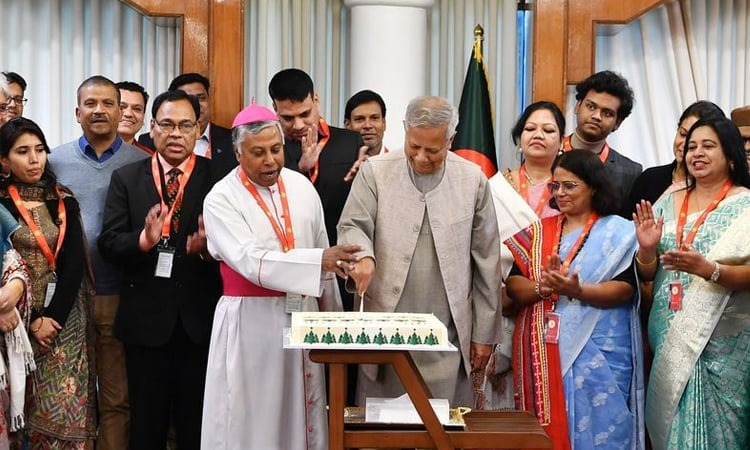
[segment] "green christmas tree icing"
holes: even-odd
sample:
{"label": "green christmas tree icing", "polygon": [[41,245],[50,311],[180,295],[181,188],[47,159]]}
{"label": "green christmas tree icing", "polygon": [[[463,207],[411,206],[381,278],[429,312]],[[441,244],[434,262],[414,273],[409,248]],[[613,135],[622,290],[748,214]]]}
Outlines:
{"label": "green christmas tree icing", "polygon": [[371,342],[369,337],[365,332],[364,328],[363,328],[361,333],[357,336],[356,341],[357,344],[370,344]]}
{"label": "green christmas tree icing", "polygon": [[303,341],[305,343],[311,344],[314,343],[318,343],[319,341],[318,336],[313,332],[312,327],[309,332],[305,337]]}
{"label": "green christmas tree icing", "polygon": [[348,333],[348,329],[345,328],[344,333],[340,335],[338,339],[338,343],[345,344],[351,344],[353,341],[352,335]]}
{"label": "green christmas tree icing", "polygon": [[424,343],[427,345],[439,345],[439,343],[437,338],[433,333],[431,329],[431,332],[425,339]]}
{"label": "green christmas tree icing", "polygon": [[331,344],[337,342],[335,337],[331,332],[329,327],[326,333],[322,338],[321,341],[326,344]]}
{"label": "green christmas tree icing", "polygon": [[414,345],[418,345],[422,344],[422,341],[419,335],[417,335],[416,330],[415,328],[414,331],[409,337],[407,341],[408,344]]}
{"label": "green christmas tree icing", "polygon": [[388,340],[386,336],[382,333],[382,328],[380,328],[378,333],[373,340],[373,343],[380,345],[388,343]]}
{"label": "green christmas tree icing", "polygon": [[396,333],[390,338],[390,344],[392,344],[399,345],[404,344],[404,339],[402,335],[401,336],[398,329],[396,329]]}

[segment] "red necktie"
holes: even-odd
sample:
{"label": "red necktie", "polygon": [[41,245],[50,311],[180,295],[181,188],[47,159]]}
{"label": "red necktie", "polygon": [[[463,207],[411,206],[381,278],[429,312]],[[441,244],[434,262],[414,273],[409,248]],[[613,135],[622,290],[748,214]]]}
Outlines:
{"label": "red necktie", "polygon": [[[182,172],[177,168],[173,168],[167,173],[168,177],[166,183],[166,198],[167,206],[171,207],[175,200],[179,189],[179,176]],[[179,230],[179,223],[181,208],[178,207],[173,214],[171,222],[172,229],[176,232]]]}

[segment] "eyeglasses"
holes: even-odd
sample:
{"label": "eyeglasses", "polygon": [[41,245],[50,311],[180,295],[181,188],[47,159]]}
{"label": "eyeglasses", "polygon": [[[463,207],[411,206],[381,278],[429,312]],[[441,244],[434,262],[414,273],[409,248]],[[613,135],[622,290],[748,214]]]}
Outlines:
{"label": "eyeglasses", "polygon": [[547,184],[548,188],[551,193],[554,193],[559,190],[563,190],[569,192],[573,190],[581,184],[573,181],[566,181],[558,182],[554,181]]}
{"label": "eyeglasses", "polygon": [[190,133],[194,131],[196,126],[196,122],[186,122],[188,121],[177,124],[170,122],[156,122],[157,126],[163,131],[167,133],[171,133],[176,129],[174,128],[179,128],[180,132],[184,134]]}
{"label": "eyeglasses", "polygon": [[0,114],[3,114],[7,112],[7,108],[6,104],[0,104]]}
{"label": "eyeglasses", "polygon": [[8,105],[12,102],[15,102],[16,105],[25,105],[28,101],[28,99],[21,96],[13,96],[15,97],[10,97],[7,103]]}

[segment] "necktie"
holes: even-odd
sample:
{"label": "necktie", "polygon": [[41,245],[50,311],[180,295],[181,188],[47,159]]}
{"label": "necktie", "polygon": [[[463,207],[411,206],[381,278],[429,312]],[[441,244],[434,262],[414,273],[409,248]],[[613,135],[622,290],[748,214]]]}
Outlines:
{"label": "necktie", "polygon": [[[179,176],[182,172],[177,168],[173,168],[167,173],[166,190],[166,201],[168,206],[171,207],[175,200],[179,189]],[[179,221],[181,209],[178,207],[174,212],[171,221],[172,228],[176,233],[179,228]]]}

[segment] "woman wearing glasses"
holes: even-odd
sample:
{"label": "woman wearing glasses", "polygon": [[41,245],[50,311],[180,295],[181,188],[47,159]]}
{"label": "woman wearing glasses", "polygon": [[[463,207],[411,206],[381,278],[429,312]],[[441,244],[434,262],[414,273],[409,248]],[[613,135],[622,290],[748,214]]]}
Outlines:
{"label": "woman wearing glasses", "polygon": [[633,224],[617,215],[617,202],[603,165],[595,154],[585,150],[572,150],[559,157],[553,166],[553,177],[550,183],[551,203],[562,214],[537,221],[505,242],[515,258],[515,265],[506,282],[508,294],[519,306],[513,343],[513,368],[519,409],[533,411],[552,439],[554,449],[592,448],[609,444],[624,448],[643,448],[642,406],[643,382],[639,371],[641,354],[636,284],[632,261],[636,246]]}
{"label": "woman wearing glasses", "polygon": [[78,203],[68,190],[60,185],[46,163],[49,150],[43,133],[35,123],[25,118],[15,118],[0,127],[0,160],[11,175],[0,182],[0,204],[8,209],[21,226],[12,237],[12,243],[27,263],[31,277],[30,287],[33,300],[30,313],[29,333],[34,350],[36,369],[29,378],[29,387],[27,391],[24,435],[32,449],[83,449],[90,445],[95,434],[95,373],[93,363],[94,348],[90,298],[91,289],[85,244]]}
{"label": "woman wearing glasses", "polygon": [[666,195],[653,205],[645,201],[640,203],[634,216],[639,247],[636,257],[638,272],[645,280],[654,280],[654,297],[648,323],[648,336],[654,357],[649,379],[646,412],[647,427],[654,449],[750,449],[750,272],[750,179],[741,136],[735,125],[727,118],[699,119],[687,132],[684,161],[687,171],[687,188]]}

